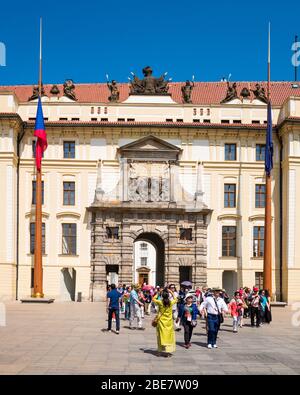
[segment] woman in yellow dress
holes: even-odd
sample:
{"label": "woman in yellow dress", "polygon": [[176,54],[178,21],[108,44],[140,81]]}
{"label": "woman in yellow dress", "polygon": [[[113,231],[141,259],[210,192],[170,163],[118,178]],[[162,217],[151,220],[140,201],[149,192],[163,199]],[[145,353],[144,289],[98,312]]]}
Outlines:
{"label": "woman in yellow dress", "polygon": [[[175,334],[173,323],[172,306],[177,303],[177,299],[172,291],[166,288],[162,292],[161,296],[161,300],[158,299],[159,294],[158,293],[154,296],[153,301],[158,307],[158,320],[156,328],[158,348],[158,353],[165,356],[170,357],[172,352],[175,352],[176,347],[176,343]],[[169,298],[171,294],[172,298]]]}

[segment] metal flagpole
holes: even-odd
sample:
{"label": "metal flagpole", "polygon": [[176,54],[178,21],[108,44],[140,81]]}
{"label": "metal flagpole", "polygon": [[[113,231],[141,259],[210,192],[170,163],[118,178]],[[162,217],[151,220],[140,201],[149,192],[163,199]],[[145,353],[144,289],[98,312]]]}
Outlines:
{"label": "metal flagpole", "polygon": [[[266,171],[266,189],[265,212],[264,253],[264,262],[263,285],[264,289],[268,290],[271,297],[272,297],[272,226],[271,203],[271,173],[268,175]],[[268,108],[270,104],[270,24],[269,22],[268,37],[268,81],[267,88]],[[269,113],[269,107],[268,110],[268,119],[270,114]],[[272,122],[270,118],[267,123]],[[266,151],[268,148],[267,143],[266,145]]]}
{"label": "metal flagpole", "polygon": [[[35,237],[34,260],[34,286],[33,297],[38,298],[44,298],[43,289],[43,280],[42,257],[42,185],[41,166],[36,169],[36,200],[35,229]],[[42,92],[42,18],[40,18],[40,39],[39,62],[39,100],[41,100]]]}

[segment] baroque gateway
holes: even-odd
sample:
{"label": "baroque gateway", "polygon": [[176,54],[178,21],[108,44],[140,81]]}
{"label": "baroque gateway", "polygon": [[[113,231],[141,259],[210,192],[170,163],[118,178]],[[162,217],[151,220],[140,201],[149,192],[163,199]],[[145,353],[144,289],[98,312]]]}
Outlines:
{"label": "baroque gateway", "polygon": [[[45,295],[64,300],[76,300],[80,293],[82,299],[96,301],[103,297],[108,282],[164,284],[169,281],[178,284],[183,280],[190,280],[195,285],[223,286],[230,293],[239,286],[262,286],[265,193],[264,156],[267,113],[264,83],[193,82],[177,83],[165,81],[165,74],[156,79],[150,67],[144,67],[142,79],[135,75],[129,84],[112,81],[105,84],[76,84],[70,79],[62,85],[44,85],[42,97],[48,144],[43,160],[43,274]],[[2,223],[0,242],[0,297],[10,299],[25,297],[31,294],[33,267],[35,206],[35,168],[34,163],[35,141],[33,134],[38,92],[37,87],[21,86],[0,86],[0,206]],[[300,245],[296,243],[300,230],[300,219],[296,205],[300,182],[300,88],[298,83],[272,82],[271,90],[274,130],[274,167],[272,177],[273,287],[275,299],[290,302],[300,299]]]}

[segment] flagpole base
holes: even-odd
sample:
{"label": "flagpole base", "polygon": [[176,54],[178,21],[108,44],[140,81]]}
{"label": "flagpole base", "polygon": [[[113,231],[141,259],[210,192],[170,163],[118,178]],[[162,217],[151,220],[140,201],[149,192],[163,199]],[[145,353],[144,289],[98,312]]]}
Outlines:
{"label": "flagpole base", "polygon": [[44,298],[44,294],[42,293],[36,292],[38,293],[34,293],[30,296],[32,296],[32,298]]}

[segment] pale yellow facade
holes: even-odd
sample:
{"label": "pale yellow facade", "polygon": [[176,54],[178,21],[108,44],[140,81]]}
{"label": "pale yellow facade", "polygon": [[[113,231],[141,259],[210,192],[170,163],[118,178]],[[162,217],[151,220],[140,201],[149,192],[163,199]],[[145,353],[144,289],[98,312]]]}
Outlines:
{"label": "pale yellow facade", "polygon": [[[62,301],[70,298],[64,278],[67,269],[71,276],[76,273],[75,290],[76,296],[80,291],[84,300],[91,300],[91,214],[87,209],[94,201],[99,165],[102,169],[102,187],[109,196],[117,201],[120,197],[116,189],[119,178],[121,164],[117,156],[118,148],[149,135],[153,135],[182,149],[179,164],[179,179],[184,191],[190,196],[200,187],[205,205],[211,210],[207,230],[207,285],[212,286],[234,287],[247,286],[252,287],[256,281],[256,273],[263,272],[263,258],[253,257],[253,226],[264,226],[264,208],[255,208],[255,185],[264,183],[264,161],[256,161],[256,144],[265,144],[266,105],[256,100],[242,102],[238,100],[225,104],[207,106],[174,103],[170,97],[165,99],[130,96],[124,103],[77,103],[65,98],[43,99],[44,118],[48,118],[46,125],[48,144],[42,163],[42,174],[44,185],[43,221],[45,225],[45,253],[43,257],[44,294]],[[29,120],[36,115],[36,101],[20,102],[12,92],[0,92],[0,297],[8,299],[22,298],[30,295],[33,256],[30,252],[30,223],[34,222],[35,207],[32,203],[32,182],[35,178],[35,167],[32,152],[33,131],[34,123]],[[273,295],[276,300],[283,300],[289,303],[300,299],[300,242],[300,212],[297,208],[297,203],[300,198],[300,98],[291,97],[281,106],[273,106],[273,123],[278,125],[273,134],[274,146],[274,166],[272,174],[272,233]],[[62,223],[77,223],[76,255],[68,256],[63,254],[62,239]],[[236,226],[236,257],[222,257],[222,226]],[[75,204],[70,207],[63,204],[63,181],[75,181]],[[236,184],[236,208],[224,208],[224,186],[226,184]],[[63,159],[63,141],[75,141],[75,159]],[[236,144],[237,160],[227,161],[224,157],[226,143]],[[211,125],[192,124],[195,114],[200,121],[209,118]],[[180,123],[169,125],[164,121],[168,118],[183,119]],[[98,115],[98,122],[90,122],[99,106],[102,115]],[[108,122],[101,125],[100,116],[108,118]],[[133,123],[126,124],[126,119],[135,119]],[[223,119],[229,120],[229,124],[221,124]],[[279,156],[282,143],[282,162]],[[69,121],[58,121],[65,116]],[[280,178],[282,182],[282,195],[280,191]],[[236,119],[242,124],[233,124]],[[254,119],[260,124],[251,124]],[[282,200],[282,215],[279,209]],[[125,122],[117,122],[124,117]]]}

